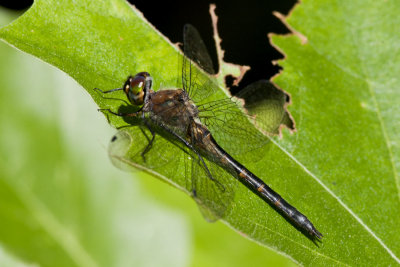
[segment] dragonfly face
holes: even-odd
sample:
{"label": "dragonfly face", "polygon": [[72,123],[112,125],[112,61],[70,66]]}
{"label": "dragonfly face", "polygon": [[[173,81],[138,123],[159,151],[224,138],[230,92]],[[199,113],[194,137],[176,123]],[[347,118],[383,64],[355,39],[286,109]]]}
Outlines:
{"label": "dragonfly face", "polygon": [[141,108],[144,104],[146,95],[148,94],[151,88],[152,84],[152,79],[149,73],[145,72],[139,72],[141,73],[137,73],[134,77],[130,76],[125,83],[123,89],[128,99],[131,103],[133,105]]}

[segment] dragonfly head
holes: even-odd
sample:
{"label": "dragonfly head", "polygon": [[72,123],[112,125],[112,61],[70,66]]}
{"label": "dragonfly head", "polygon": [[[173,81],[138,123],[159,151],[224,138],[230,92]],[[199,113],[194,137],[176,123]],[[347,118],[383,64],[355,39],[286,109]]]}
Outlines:
{"label": "dragonfly head", "polygon": [[152,79],[149,73],[145,72],[139,72],[141,73],[137,73],[134,77],[130,76],[125,83],[123,89],[126,94],[129,101],[135,106],[142,107],[144,104],[145,97],[151,88],[152,84]]}

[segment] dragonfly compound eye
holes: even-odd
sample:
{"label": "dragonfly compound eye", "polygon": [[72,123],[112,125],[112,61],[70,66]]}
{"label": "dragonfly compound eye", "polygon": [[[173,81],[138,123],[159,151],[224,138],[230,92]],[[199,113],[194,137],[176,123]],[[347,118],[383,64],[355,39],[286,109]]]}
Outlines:
{"label": "dragonfly compound eye", "polygon": [[150,75],[146,72],[142,72],[137,74],[133,77],[129,77],[125,85],[124,90],[129,100],[133,105],[141,107],[143,106],[144,102],[145,95],[150,88],[151,86],[151,79]]}

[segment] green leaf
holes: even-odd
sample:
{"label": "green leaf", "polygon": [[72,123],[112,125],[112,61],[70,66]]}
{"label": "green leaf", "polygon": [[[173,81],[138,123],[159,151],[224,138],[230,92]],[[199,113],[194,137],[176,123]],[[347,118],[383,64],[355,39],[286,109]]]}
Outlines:
{"label": "green leaf", "polygon": [[[399,262],[390,252],[395,250],[389,241],[397,229],[375,220],[360,219],[364,211],[377,207],[376,201],[383,202],[379,210],[385,209],[385,218],[392,226],[396,225],[391,208],[398,201],[398,197],[382,198],[382,190],[374,197],[363,195],[366,206],[354,196],[359,195],[362,189],[380,181],[371,176],[375,172],[374,165],[383,164],[381,159],[375,160],[380,154],[359,154],[355,157],[347,156],[343,158],[342,143],[337,143],[335,137],[343,135],[339,141],[347,140],[343,134],[350,127],[359,127],[360,133],[380,131],[369,124],[361,125],[358,115],[351,117],[351,121],[344,121],[334,115],[323,117],[324,112],[314,112],[316,103],[323,100],[321,106],[332,112],[336,110],[353,115],[360,114],[347,109],[349,103],[355,105],[359,92],[351,94],[348,88],[355,85],[356,80],[346,84],[346,94],[331,90],[326,92],[345,97],[345,102],[331,101],[332,96],[323,94],[321,90],[306,99],[306,105],[299,105],[295,111],[296,103],[301,103],[292,90],[295,86],[288,84],[289,78],[278,83],[292,94],[293,111],[297,124],[298,133],[292,136],[285,135],[283,140],[274,140],[255,154],[260,160],[256,162],[250,160],[250,155],[243,155],[240,159],[249,169],[262,178],[285,198],[307,216],[324,235],[323,243],[314,244],[265,203],[243,186],[238,186],[234,208],[224,222],[259,243],[273,248],[291,256],[298,263],[319,265],[334,264],[367,265],[379,261],[383,266]],[[141,71],[151,72],[155,82],[154,87],[172,87],[177,84],[180,59],[177,49],[151,28],[135,10],[122,1],[115,0],[99,4],[88,1],[71,2],[37,1],[29,11],[16,21],[0,31],[0,37],[16,47],[58,67],[70,75],[91,94],[100,107],[117,110],[122,102],[103,99],[91,89],[95,87],[106,89],[121,86],[127,75]],[[301,78],[317,85],[325,80],[326,70],[315,64],[302,65],[305,59],[301,58],[302,67],[316,67],[315,71],[309,74],[309,79]],[[331,156],[338,152],[341,157],[331,161],[319,155],[325,151]],[[303,47],[292,38],[285,42],[292,49]],[[369,165],[349,165],[346,160],[368,161]],[[316,129],[316,133],[303,131],[301,126],[307,122],[313,125],[307,129]],[[349,185],[336,177],[358,177]],[[390,184],[380,182],[378,189],[386,189],[393,185],[393,175]],[[285,72],[293,73],[297,83],[301,76],[288,66]],[[358,169],[369,170],[369,176],[356,176]],[[357,148],[369,149],[369,145],[351,140],[353,145],[360,144]],[[338,131],[332,132],[330,128],[334,121],[341,126]],[[337,88],[346,77],[342,75],[333,84]],[[121,125],[121,121],[111,116],[113,126]],[[336,186],[328,183],[329,177],[335,177]],[[329,141],[335,145],[323,147],[323,141]],[[299,115],[298,108],[311,114],[303,114]],[[321,132],[327,132],[327,140],[323,139]],[[312,141],[315,146],[306,146]],[[299,138],[303,144],[298,146]],[[336,9],[325,8],[332,12]],[[359,151],[353,148],[352,153]],[[361,139],[369,135],[361,135]],[[396,191],[395,185],[391,190]]]}
{"label": "green leaf", "polygon": [[[5,256],[0,252],[0,266],[17,266],[17,259],[22,262],[43,266],[100,266],[157,265],[186,266],[188,259],[180,255],[190,255],[187,244],[190,239],[190,233],[183,217],[167,213],[153,203],[140,192],[137,180],[119,171],[112,166],[106,154],[106,150],[100,144],[106,145],[113,132],[99,115],[94,104],[74,81],[49,66],[2,43],[0,43],[0,57],[3,63],[0,67],[0,112],[5,115],[0,117],[0,222],[0,242]],[[0,9],[0,21],[9,15]],[[158,250],[157,257],[150,257],[159,246],[164,250]],[[169,246],[173,241],[174,247]]]}
{"label": "green leaf", "polygon": [[[398,32],[400,5],[398,1],[334,1],[335,2],[304,1],[294,11],[288,20],[288,24],[307,39],[303,44],[297,36],[282,37],[274,35],[273,42],[285,55],[285,59],[278,63],[284,68],[284,72],[273,81],[290,93],[292,102],[290,110],[296,121],[297,135],[285,135],[276,144],[306,170],[311,178],[316,180],[346,209],[337,213],[334,223],[339,224],[342,233],[347,233],[348,238],[340,239],[347,252],[339,258],[341,262],[352,265],[362,265],[363,260],[352,256],[355,250],[361,251],[366,254],[373,253],[371,258],[367,255],[362,256],[368,265],[389,265],[390,260],[400,264],[400,227],[400,188],[399,184],[400,168],[400,50],[398,44],[400,40]],[[348,227],[352,225],[343,217],[347,214],[351,215],[370,237],[375,241],[364,241]],[[325,216],[325,212],[331,212],[329,206],[319,206],[320,216]],[[337,229],[332,229],[324,242],[329,244],[331,235],[338,236]],[[372,242],[381,247],[379,251],[370,251]],[[361,245],[353,248],[352,243]]]}
{"label": "green leaf", "polygon": [[[194,203],[179,191],[145,175],[133,177],[118,170],[110,163],[106,149],[109,139],[115,131],[106,124],[104,118],[86,92],[74,81],[54,68],[5,44],[0,42],[0,113],[0,160],[0,266],[120,266],[205,266],[212,262],[219,266],[242,266],[246,264],[256,265],[259,261],[272,265],[291,265],[290,260],[243,238],[224,225],[206,223],[197,211]],[[0,26],[19,16],[0,8]],[[225,257],[220,254],[220,247],[224,247]]]}

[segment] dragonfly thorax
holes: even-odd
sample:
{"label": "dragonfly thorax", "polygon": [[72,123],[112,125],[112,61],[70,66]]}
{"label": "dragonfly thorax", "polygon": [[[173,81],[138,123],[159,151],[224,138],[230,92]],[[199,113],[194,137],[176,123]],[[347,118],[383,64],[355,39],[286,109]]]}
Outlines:
{"label": "dragonfly thorax", "polygon": [[162,90],[156,92],[150,91],[143,109],[144,113],[148,113],[153,122],[157,124],[161,124],[175,130],[176,132],[182,136],[186,133],[188,128],[194,120],[197,120],[199,111],[196,105],[190,99],[185,90],[178,89]]}

